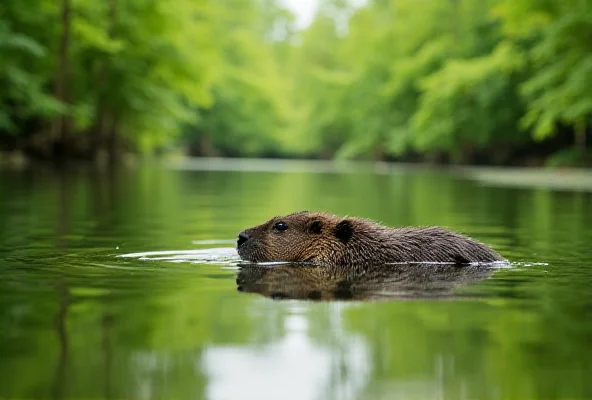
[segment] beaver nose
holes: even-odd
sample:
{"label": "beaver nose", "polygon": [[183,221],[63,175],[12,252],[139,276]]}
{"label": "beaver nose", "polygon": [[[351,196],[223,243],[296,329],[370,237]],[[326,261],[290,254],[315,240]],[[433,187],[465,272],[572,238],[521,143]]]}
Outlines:
{"label": "beaver nose", "polygon": [[250,237],[250,235],[244,231],[239,233],[239,237],[237,241],[237,247],[239,247],[247,241]]}

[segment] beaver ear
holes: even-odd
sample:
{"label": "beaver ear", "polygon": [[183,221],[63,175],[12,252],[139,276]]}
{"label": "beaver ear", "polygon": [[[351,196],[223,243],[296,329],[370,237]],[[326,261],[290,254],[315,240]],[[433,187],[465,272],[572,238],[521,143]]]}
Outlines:
{"label": "beaver ear", "polygon": [[307,226],[309,232],[315,234],[320,234],[322,230],[322,224],[321,220],[314,220],[308,224],[308,228]]}
{"label": "beaver ear", "polygon": [[334,236],[344,243],[347,243],[351,238],[354,232],[353,226],[350,220],[344,219],[338,223],[335,227],[333,231]]}

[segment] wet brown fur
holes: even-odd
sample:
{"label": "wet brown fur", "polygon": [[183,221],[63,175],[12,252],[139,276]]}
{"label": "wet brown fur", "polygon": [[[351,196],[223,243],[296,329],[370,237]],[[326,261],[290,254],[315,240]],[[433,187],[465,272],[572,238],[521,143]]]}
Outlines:
{"label": "wet brown fur", "polygon": [[[416,227],[394,228],[387,227],[370,220],[351,217],[343,217],[317,212],[299,212],[282,217],[276,217],[262,224],[246,230],[240,233],[249,239],[238,247],[238,253],[243,260],[258,263],[276,261],[299,262],[309,262],[322,265],[337,266],[374,265],[401,262],[447,262],[460,264],[474,262],[507,261],[489,247],[468,237],[440,227]],[[281,232],[274,229],[274,225],[281,221],[289,227]]]}

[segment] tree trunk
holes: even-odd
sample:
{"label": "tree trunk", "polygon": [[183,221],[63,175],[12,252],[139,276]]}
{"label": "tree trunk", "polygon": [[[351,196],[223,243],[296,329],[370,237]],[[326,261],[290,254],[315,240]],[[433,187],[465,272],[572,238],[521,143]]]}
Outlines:
{"label": "tree trunk", "polygon": [[[61,20],[62,28],[58,52],[58,61],[56,73],[54,93],[56,98],[67,105],[70,103],[69,88],[70,62],[69,53],[71,38],[71,21],[72,17],[71,0],[62,0]],[[69,129],[67,110],[66,114],[62,114],[56,117],[52,123],[51,128],[51,139],[52,143],[61,142],[68,136],[68,127]]]}
{"label": "tree trunk", "polygon": [[587,125],[585,121],[584,122],[580,124],[576,124],[575,129],[574,136],[574,143],[576,148],[581,151],[584,152],[586,148],[587,144],[586,135],[587,137]]}
{"label": "tree trunk", "polygon": [[114,164],[118,157],[120,146],[117,128],[118,124],[118,117],[117,112],[113,110],[110,114],[110,121],[108,133],[108,150],[110,162]]}
{"label": "tree trunk", "polygon": [[[111,149],[108,149],[111,134],[112,124],[109,124],[110,115],[112,114],[108,101],[110,77],[110,55],[106,54],[104,57],[98,70],[96,79],[98,90],[96,104],[94,126],[90,133],[94,136],[91,141],[94,143],[94,151],[99,153],[107,151],[111,152]],[[117,18],[117,0],[110,0],[109,5],[109,10],[108,14],[109,20],[108,37],[111,38],[114,36],[114,30]]]}

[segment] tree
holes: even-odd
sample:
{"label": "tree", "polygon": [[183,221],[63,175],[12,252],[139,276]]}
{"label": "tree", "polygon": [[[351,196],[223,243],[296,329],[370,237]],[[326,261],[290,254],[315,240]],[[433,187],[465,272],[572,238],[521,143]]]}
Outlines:
{"label": "tree", "polygon": [[540,140],[556,133],[558,124],[570,126],[574,128],[577,146],[585,148],[587,128],[591,121],[592,109],[592,4],[586,1],[572,0],[565,1],[551,0],[542,1],[524,0],[517,2],[504,0],[494,10],[503,22],[504,31],[509,38],[522,45],[527,58],[534,72],[522,85],[522,92],[528,103],[527,112],[522,121],[524,127],[533,129],[534,137]]}
{"label": "tree", "polygon": [[197,123],[188,125],[184,138],[193,153],[200,155],[226,154],[233,155],[277,154],[281,151],[284,142],[288,141],[286,127],[290,109],[289,97],[285,95],[289,90],[289,81],[282,71],[281,55],[289,56],[289,49],[281,44],[289,42],[291,33],[291,18],[282,7],[270,1],[236,0],[229,0],[220,3],[221,9],[214,36],[221,55],[220,65],[213,87],[213,103],[211,107],[199,107]]}

